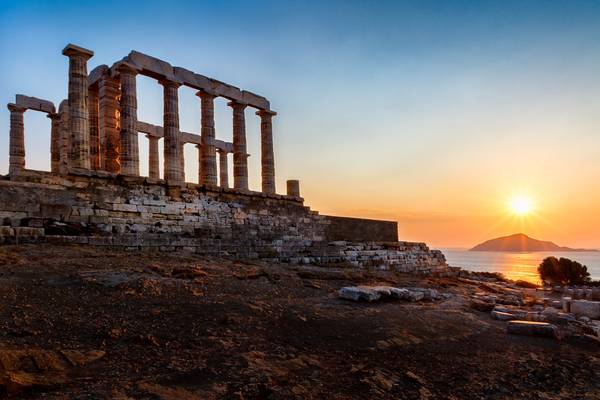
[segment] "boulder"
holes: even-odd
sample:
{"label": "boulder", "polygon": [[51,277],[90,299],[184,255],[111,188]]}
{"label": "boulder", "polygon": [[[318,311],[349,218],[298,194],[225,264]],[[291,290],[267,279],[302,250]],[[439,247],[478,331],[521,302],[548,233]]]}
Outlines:
{"label": "boulder", "polygon": [[571,300],[572,300],[571,297],[570,297],[566,296],[568,297],[563,297],[561,301],[562,303],[562,308],[563,312],[567,313],[570,312]]}
{"label": "boulder", "polygon": [[520,335],[537,336],[556,338],[558,337],[558,330],[556,326],[552,324],[543,322],[526,321],[518,320],[508,321],[507,328],[507,333],[512,334]]}

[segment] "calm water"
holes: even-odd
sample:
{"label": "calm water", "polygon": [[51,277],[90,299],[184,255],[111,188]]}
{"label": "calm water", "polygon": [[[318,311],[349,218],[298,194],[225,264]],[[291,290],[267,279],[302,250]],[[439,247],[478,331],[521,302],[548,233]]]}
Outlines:
{"label": "calm water", "polygon": [[539,277],[537,271],[537,267],[545,257],[551,256],[560,257],[565,257],[579,262],[587,267],[592,279],[600,279],[600,252],[531,252],[527,253],[505,252],[473,252],[465,250],[451,249],[442,249],[449,265],[475,271],[500,272],[510,279],[521,279],[533,282],[539,282]]}

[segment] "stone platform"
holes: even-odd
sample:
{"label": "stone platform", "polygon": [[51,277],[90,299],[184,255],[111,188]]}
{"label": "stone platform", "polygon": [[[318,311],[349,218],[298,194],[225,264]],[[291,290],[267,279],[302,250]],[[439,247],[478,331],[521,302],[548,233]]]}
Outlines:
{"label": "stone platform", "polygon": [[202,254],[245,259],[264,259],[270,261],[363,267],[392,268],[406,272],[428,272],[445,268],[446,264],[442,252],[429,250],[424,243],[397,242],[397,222],[326,216],[310,210],[299,197],[192,184],[169,186],[163,181],[109,174],[73,172],[66,176],[36,171],[27,171],[17,176],[0,178],[0,243],[71,243],[137,250],[153,250],[164,251],[187,250]]}

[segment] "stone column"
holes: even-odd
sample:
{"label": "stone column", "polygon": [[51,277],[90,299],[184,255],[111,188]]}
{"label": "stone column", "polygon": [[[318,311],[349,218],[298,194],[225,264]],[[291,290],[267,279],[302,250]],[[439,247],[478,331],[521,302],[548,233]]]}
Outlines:
{"label": "stone column", "polygon": [[233,110],[233,152],[234,174],[234,188],[248,190],[248,185],[247,148],[246,141],[245,118],[244,111],[247,105],[242,103],[234,102],[229,102],[228,104]]}
{"label": "stone column", "polygon": [[125,64],[121,64],[118,68],[120,74],[121,84],[121,98],[120,129],[120,173],[124,175],[139,176],[139,154],[137,124],[136,71],[131,67]]}
{"label": "stone column", "polygon": [[159,138],[151,135],[146,135],[149,141],[149,178],[157,180],[160,178],[159,169],[159,149],[158,142]]}
{"label": "stone column", "polygon": [[9,175],[16,175],[25,169],[25,153],[24,130],[24,118],[23,118],[26,108],[21,107],[11,103],[7,105],[10,112],[10,126],[9,149]]}
{"label": "stone column", "polygon": [[178,100],[178,88],[180,84],[167,80],[162,80],[160,83],[164,86],[164,120],[163,124],[164,134],[164,179],[175,184],[183,182],[182,158],[179,125]]}
{"label": "stone column", "polygon": [[181,178],[182,182],[185,182],[186,177],[185,176],[185,155],[184,153],[185,145],[180,136],[180,162]]}
{"label": "stone column", "polygon": [[70,140],[71,147],[70,151],[71,165],[76,168],[90,169],[90,143],[88,113],[87,92],[88,85],[87,82],[87,60],[93,56],[94,52],[70,44],[63,50],[62,54],[69,57],[69,74],[68,99],[70,122],[71,142]]}
{"label": "stone column", "polygon": [[228,177],[228,160],[227,158],[228,152],[222,149],[217,149],[219,157],[219,186],[225,188],[229,188]]}
{"label": "stone column", "polygon": [[51,173],[59,173],[60,167],[60,153],[61,143],[60,120],[60,115],[56,113],[51,113],[46,116],[51,120]]}
{"label": "stone column", "polygon": [[214,142],[215,142],[214,117],[214,99],[216,96],[200,90],[197,94],[201,99],[201,154],[200,183],[215,186],[217,185],[217,177],[216,154]]}
{"label": "stone column", "polygon": [[107,73],[99,81],[99,139],[102,151],[101,160],[101,169],[114,173],[120,173],[120,137],[119,126],[120,114],[118,102],[119,92],[119,80],[110,77]]}
{"label": "stone column", "polygon": [[196,147],[198,151],[198,183],[201,184],[202,182],[202,146],[200,145],[196,145]]}
{"label": "stone column", "polygon": [[89,116],[90,158],[90,167],[94,170],[99,170],[100,166],[101,150],[99,134],[99,94],[98,85],[93,86],[88,88],[88,108]]}
{"label": "stone column", "polygon": [[262,186],[262,191],[265,193],[269,193],[273,194],[276,192],[275,183],[275,171],[273,146],[272,123],[272,117],[276,115],[275,112],[267,110],[260,110],[255,113],[261,118],[261,164]]}
{"label": "stone column", "polygon": [[299,182],[298,180],[288,180],[287,183],[287,195],[290,196],[296,197],[300,197],[300,193]]}
{"label": "stone column", "polygon": [[69,101],[65,100],[59,104],[60,127],[59,138],[59,173],[63,175],[68,174],[69,164],[69,153],[71,136],[70,135],[70,123],[68,102]]}

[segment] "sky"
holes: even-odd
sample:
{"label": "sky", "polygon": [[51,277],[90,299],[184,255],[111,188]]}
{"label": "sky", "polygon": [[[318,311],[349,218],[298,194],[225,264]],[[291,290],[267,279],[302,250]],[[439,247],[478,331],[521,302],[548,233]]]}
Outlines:
{"label": "sky", "polygon": [[[286,179],[299,179],[306,204],[322,213],[399,221],[399,240],[424,241],[432,247],[469,247],[493,237],[520,232],[571,247],[600,247],[600,1],[285,1],[76,1],[0,1],[0,102],[7,104],[19,93],[58,102],[67,97],[67,59],[60,52],[70,42],[95,51],[87,67],[114,63],[134,49],[188,69],[268,97],[277,115],[273,123],[278,191],[284,193]],[[49,170],[49,120],[42,114],[29,110],[25,115],[27,168]],[[162,88],[155,80],[138,76],[138,120],[162,125]],[[260,190],[260,121],[249,108],[246,114],[251,189]],[[183,131],[200,132],[200,102],[191,88],[180,88],[180,126]],[[216,100],[216,136],[231,141],[231,112],[224,99]],[[0,116],[0,175],[8,170],[9,111],[5,107]],[[526,196],[534,203],[533,213],[519,217],[506,206],[514,196]],[[186,145],[186,180],[197,182],[197,149]],[[147,140],[140,135],[141,171],[147,175]]]}

